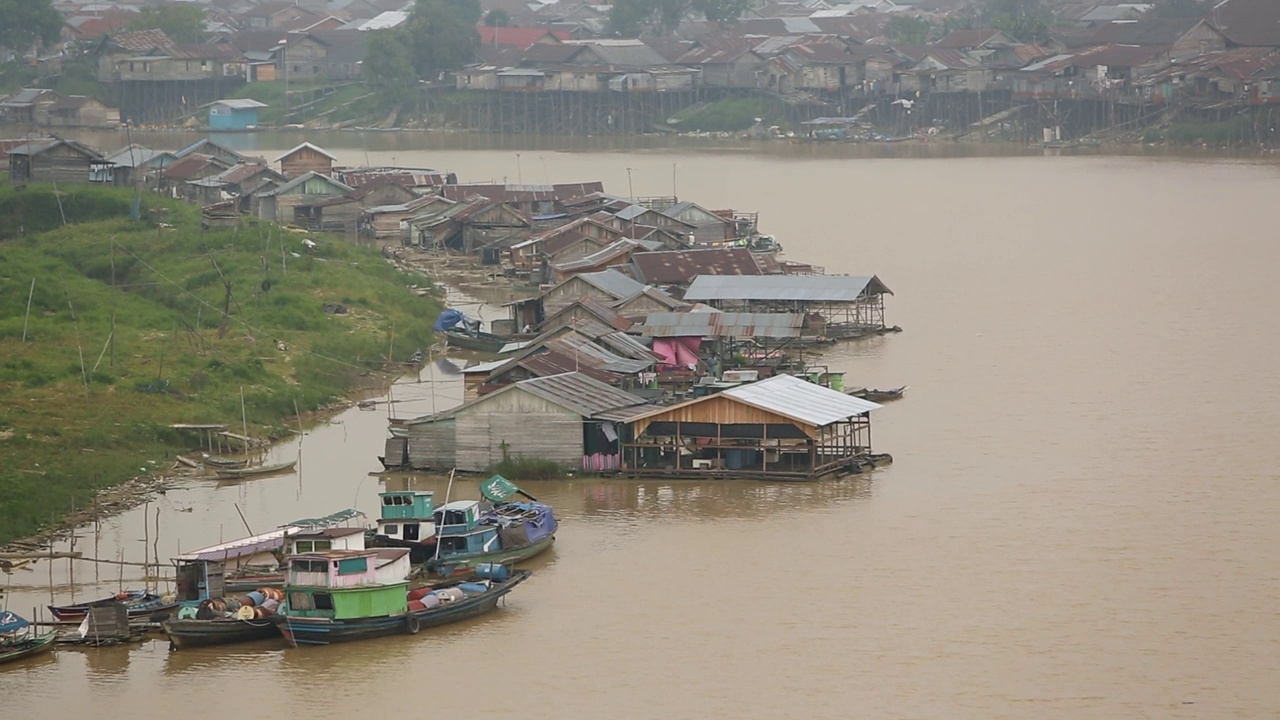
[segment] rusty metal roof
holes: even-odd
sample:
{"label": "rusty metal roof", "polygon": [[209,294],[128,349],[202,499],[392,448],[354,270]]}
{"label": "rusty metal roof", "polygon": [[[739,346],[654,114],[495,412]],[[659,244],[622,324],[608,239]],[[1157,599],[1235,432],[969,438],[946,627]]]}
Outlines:
{"label": "rusty metal roof", "polygon": [[741,248],[715,248],[709,249],[649,252],[637,254],[632,257],[632,263],[640,277],[648,284],[664,285],[688,283],[698,276],[760,276],[762,272],[753,255],[749,250]]}
{"label": "rusty metal roof", "polygon": [[578,372],[567,372],[518,382],[515,386],[586,417],[600,419],[611,419],[616,415],[625,416],[631,413],[619,412],[625,409],[648,405],[644,399],[618,389]]}
{"label": "rusty metal roof", "polygon": [[754,337],[787,338],[800,336],[805,315],[797,313],[757,313],[715,312],[677,313],[663,312],[649,314],[640,332],[644,337],[713,337],[750,338]]}
{"label": "rusty metal roof", "polygon": [[620,264],[616,262],[628,257],[639,247],[639,243],[628,239],[621,239],[588,255],[560,263],[553,263],[552,267],[561,272],[570,273],[596,268],[612,263]]}
{"label": "rusty metal roof", "polygon": [[691,302],[725,300],[849,302],[871,295],[893,292],[875,276],[816,275],[812,276],[772,275],[758,277],[723,275],[698,275],[685,293],[685,300]]}

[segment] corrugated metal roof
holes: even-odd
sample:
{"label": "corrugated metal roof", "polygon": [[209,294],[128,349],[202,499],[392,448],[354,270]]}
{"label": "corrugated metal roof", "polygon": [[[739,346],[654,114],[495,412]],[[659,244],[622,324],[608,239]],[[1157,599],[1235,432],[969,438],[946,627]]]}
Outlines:
{"label": "corrugated metal roof", "polygon": [[480,363],[463,368],[461,372],[465,375],[472,374],[487,374],[500,367],[510,361],[510,358],[505,358],[484,363]]}
{"label": "corrugated metal roof", "polygon": [[618,299],[629,297],[643,291],[645,286],[633,279],[615,270],[605,270],[600,272],[579,274],[573,277],[579,278],[600,290]]}
{"label": "corrugated metal roof", "polygon": [[786,338],[800,336],[804,320],[803,314],[779,313],[752,313],[718,312],[678,313],[661,312],[648,314],[645,324],[640,328],[644,337],[716,337],[747,338],[755,337]]}
{"label": "corrugated metal roof", "polygon": [[853,302],[861,296],[892,292],[875,276],[800,276],[778,275],[748,276],[742,275],[698,275],[685,293],[684,299],[691,302],[720,300],[803,301]]}
{"label": "corrugated metal roof", "polygon": [[631,260],[638,273],[647,283],[659,285],[684,284],[702,276],[760,276],[762,272],[752,253],[744,248],[712,248],[706,249],[648,252],[634,255]]}
{"label": "corrugated metal roof", "polygon": [[593,341],[590,337],[573,331],[546,343],[547,349],[556,350],[568,356],[575,358],[578,363],[609,372],[624,374],[634,374],[645,370],[654,364],[654,359],[638,359],[621,357]]}
{"label": "corrugated metal roof", "polygon": [[752,406],[816,426],[826,425],[878,409],[883,406],[876,403],[855,397],[788,375],[778,375],[768,379],[731,388],[722,393]]}
{"label": "corrugated metal roof", "polygon": [[515,386],[579,414],[584,417],[597,418],[625,408],[633,408],[647,404],[644,399],[617,389],[581,373],[571,372],[522,381]]}

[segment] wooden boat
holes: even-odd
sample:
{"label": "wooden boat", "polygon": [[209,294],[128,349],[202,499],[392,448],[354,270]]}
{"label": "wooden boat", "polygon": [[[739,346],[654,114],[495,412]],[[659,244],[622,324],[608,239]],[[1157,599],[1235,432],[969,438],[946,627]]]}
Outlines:
{"label": "wooden boat", "polygon": [[162,621],[161,627],[169,638],[171,649],[227,644],[267,639],[278,636],[279,632],[275,623],[269,618],[246,620],[235,618],[221,618],[207,619],[185,618]]}
{"label": "wooden boat", "polygon": [[38,635],[31,632],[29,622],[12,612],[4,611],[0,613],[0,664],[15,661],[50,651],[57,637],[57,630]]}
{"label": "wooden boat", "polygon": [[206,455],[200,459],[206,466],[217,469],[230,468],[236,469],[247,467],[250,462],[246,459]]}
{"label": "wooden boat", "polygon": [[[548,549],[553,543],[558,524],[551,506],[536,501],[500,475],[495,475],[480,485],[485,501],[455,501],[438,508],[434,514],[437,547],[435,555],[427,564],[428,569],[441,575],[450,575],[461,569],[474,568],[481,564],[509,564],[532,557]],[[517,494],[530,497],[530,501],[513,502],[509,499]]]}
{"label": "wooden boat", "polygon": [[469,333],[459,330],[447,330],[442,333],[445,337],[447,345],[461,349],[490,353],[497,353],[510,341],[506,338],[486,332]]}
{"label": "wooden boat", "polygon": [[[301,644],[326,644],[367,639],[396,634],[415,634],[425,628],[435,627],[477,616],[495,609],[499,600],[532,575],[530,571],[509,572],[504,566],[493,566],[489,573],[478,573],[476,577],[434,588],[423,588],[408,593],[406,583],[370,587],[336,588],[289,588],[290,603],[297,596],[317,592],[331,595],[335,609],[331,611],[285,609],[276,620],[282,635],[295,647]],[[397,593],[400,599],[385,606],[388,611],[373,616],[345,613],[340,607],[356,607],[362,602],[353,596],[350,603],[342,603],[343,596]]]}
{"label": "wooden boat", "polygon": [[218,468],[217,479],[231,479],[273,474],[290,470],[296,465],[296,460],[279,463],[244,467],[240,468]]}
{"label": "wooden boat", "polygon": [[115,603],[124,603],[129,619],[153,618],[158,615],[166,616],[178,607],[178,603],[144,590],[128,590],[112,596],[91,602],[61,606],[48,605],[48,609],[58,621],[78,621],[83,619],[92,608],[105,606]]}
{"label": "wooden boat", "polygon": [[909,386],[901,386],[896,388],[884,389],[880,389],[858,388],[848,391],[849,395],[874,402],[883,402],[901,399]]}

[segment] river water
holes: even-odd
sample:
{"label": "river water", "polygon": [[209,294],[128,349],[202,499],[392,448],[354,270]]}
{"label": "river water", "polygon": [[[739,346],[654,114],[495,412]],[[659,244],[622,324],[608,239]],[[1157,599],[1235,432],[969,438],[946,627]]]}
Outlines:
{"label": "river water", "polygon": [[[792,259],[822,263],[831,273],[878,274],[895,292],[887,312],[906,332],[834,349],[826,357],[853,385],[911,385],[907,398],[875,414],[876,450],[893,453],[897,462],[860,479],[801,484],[574,480],[525,484],[563,517],[560,539],[502,611],[445,630],[336,647],[285,650],[274,644],[170,652],[162,639],[124,650],[69,651],[0,672],[3,718],[65,718],[107,709],[191,718],[454,716],[697,718],[1260,718],[1280,713],[1274,667],[1280,655],[1280,529],[1274,408],[1280,405],[1277,249],[1266,218],[1280,192],[1280,169],[1271,163],[1146,157],[979,156],[882,158],[821,146],[691,149],[459,149],[380,134],[367,144],[319,139],[344,162],[413,164],[458,172],[463,180],[603,181],[614,193],[677,194],[710,207],[755,210]],[[302,458],[300,473],[220,487],[202,480],[160,496],[160,556],[244,534],[237,505],[254,531],[353,505],[373,514],[382,485],[446,488],[435,480],[371,477],[385,432],[386,409],[346,412],[275,454]],[[395,413],[410,416],[461,402],[456,360],[444,360],[394,387]],[[142,509],[106,522],[99,555],[142,559]],[[49,602],[49,570],[39,563],[10,577],[9,608],[21,611]],[[99,587],[76,586],[81,600],[117,589],[117,568],[102,568]],[[264,135],[240,139],[269,157],[292,141]],[[474,480],[454,484],[454,497],[475,497]],[[67,599],[65,560],[52,573]]]}

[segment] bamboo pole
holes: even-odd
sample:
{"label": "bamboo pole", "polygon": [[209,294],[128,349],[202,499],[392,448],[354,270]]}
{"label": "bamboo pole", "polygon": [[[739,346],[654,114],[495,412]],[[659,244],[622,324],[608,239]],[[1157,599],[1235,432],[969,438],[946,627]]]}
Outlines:
{"label": "bamboo pole", "polygon": [[33,277],[30,288],[28,301],[24,318],[22,341],[24,343],[26,342],[29,317],[33,296],[36,279],[37,278]]}

